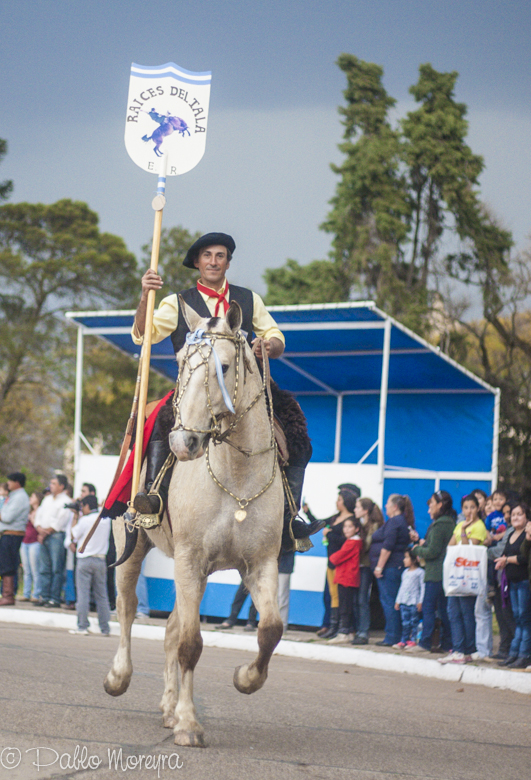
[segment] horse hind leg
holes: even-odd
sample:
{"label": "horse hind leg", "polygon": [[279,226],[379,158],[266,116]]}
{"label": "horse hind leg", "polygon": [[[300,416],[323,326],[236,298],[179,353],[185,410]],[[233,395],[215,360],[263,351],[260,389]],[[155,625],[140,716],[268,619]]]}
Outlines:
{"label": "horse hind leg", "polygon": [[177,607],[175,606],[167,621],[164,645],[166,659],[164,673],[165,689],[159,707],[163,715],[163,724],[165,728],[173,728],[177,725],[176,711],[179,689],[179,675],[177,651],[179,630]]}
{"label": "horse hind leg", "polygon": [[260,689],[264,684],[267,678],[269,661],[283,633],[283,626],[278,607],[277,595],[278,585],[278,568],[277,559],[273,558],[261,565],[259,569],[252,572],[244,578],[260,616],[257,635],[259,650],[258,655],[254,661],[236,668],[233,680],[235,688],[242,693],[250,694]]}
{"label": "horse hind leg", "polygon": [[[150,548],[150,544],[145,533],[141,530],[138,536],[136,547],[130,557],[116,569],[117,605],[117,612],[120,625],[120,642],[110,670],[107,675],[104,682],[104,689],[109,695],[116,696],[122,695],[129,686],[133,671],[131,656],[131,627],[135,617],[138,600],[135,591],[143,560]],[[125,532],[122,520],[114,520],[113,525],[113,531],[117,544],[117,550],[124,548],[125,538]]]}

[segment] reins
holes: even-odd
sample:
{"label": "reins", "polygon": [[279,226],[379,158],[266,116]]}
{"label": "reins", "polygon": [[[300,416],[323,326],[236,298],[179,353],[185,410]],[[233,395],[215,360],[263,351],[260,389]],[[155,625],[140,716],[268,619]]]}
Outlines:
{"label": "reins", "polygon": [[[187,335],[186,350],[180,371],[180,376],[184,375],[184,367],[188,367],[188,372],[183,382],[177,381],[173,400],[176,422],[173,430],[178,430],[209,435],[205,453],[208,473],[216,485],[238,502],[239,509],[235,513],[236,521],[241,522],[247,517],[246,506],[266,492],[275,479],[277,467],[277,446],[274,431],[274,421],[270,381],[269,360],[262,339],[257,339],[253,348],[253,355],[261,345],[263,365],[262,385],[259,391],[242,412],[236,413],[236,405],[240,383],[240,374],[242,362],[244,372],[243,383],[246,384],[246,371],[252,372],[252,367],[245,353],[245,338],[240,331],[233,335],[213,333],[199,329]],[[248,458],[274,451],[272,474],[266,485],[254,495],[248,498],[238,496],[222,484],[213,472],[210,461],[210,442],[215,446],[226,443]],[[244,417],[258,402],[266,394],[269,402],[270,440],[268,447],[255,451],[249,451],[235,444],[229,437]],[[181,418],[180,404],[193,372],[201,366],[205,366],[205,375],[204,382],[208,408],[211,418],[211,425],[209,429],[202,429],[185,426]],[[225,386],[221,364],[213,345],[217,338],[232,341],[236,346],[235,369],[235,384],[232,400]],[[213,352],[216,363],[216,371],[219,385],[228,411],[216,415],[212,406],[209,377],[209,362]],[[199,354],[200,360],[195,366],[191,366],[191,358]],[[225,431],[221,432],[221,423],[224,419],[228,422]]]}

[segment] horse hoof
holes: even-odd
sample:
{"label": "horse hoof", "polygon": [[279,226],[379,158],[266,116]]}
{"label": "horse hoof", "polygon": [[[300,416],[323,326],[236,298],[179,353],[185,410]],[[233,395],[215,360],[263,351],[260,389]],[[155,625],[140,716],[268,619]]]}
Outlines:
{"label": "horse hoof", "polygon": [[179,746],[186,747],[198,747],[205,748],[206,746],[203,733],[199,732],[183,731],[176,731],[174,734],[174,743]]}
{"label": "horse hoof", "polygon": [[114,674],[110,672],[105,679],[103,685],[105,691],[112,696],[119,696],[126,692],[130,683],[130,678],[120,679],[116,678]]}
{"label": "horse hoof", "polygon": [[267,678],[267,672],[261,675],[254,669],[250,669],[250,665],[243,665],[236,668],[234,673],[233,684],[238,691],[245,694],[252,694],[261,688]]}
{"label": "horse hoof", "polygon": [[172,715],[168,716],[163,717],[163,724],[164,728],[172,729],[176,727],[178,720]]}

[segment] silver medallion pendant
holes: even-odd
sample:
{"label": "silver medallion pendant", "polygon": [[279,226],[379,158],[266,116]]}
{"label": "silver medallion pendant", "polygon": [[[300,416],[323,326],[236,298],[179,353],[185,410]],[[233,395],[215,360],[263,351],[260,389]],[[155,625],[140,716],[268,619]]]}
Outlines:
{"label": "silver medallion pendant", "polygon": [[235,518],[238,522],[242,522],[246,518],[247,514],[246,510],[240,509],[235,512]]}

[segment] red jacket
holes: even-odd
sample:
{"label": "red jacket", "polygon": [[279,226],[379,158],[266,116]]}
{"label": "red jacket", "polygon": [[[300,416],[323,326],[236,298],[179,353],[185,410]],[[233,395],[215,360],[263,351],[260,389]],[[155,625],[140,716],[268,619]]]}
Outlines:
{"label": "red jacket", "polygon": [[359,536],[346,540],[340,550],[330,556],[330,562],[336,567],[333,581],[346,587],[360,587],[360,568],[359,564],[363,543]]}

